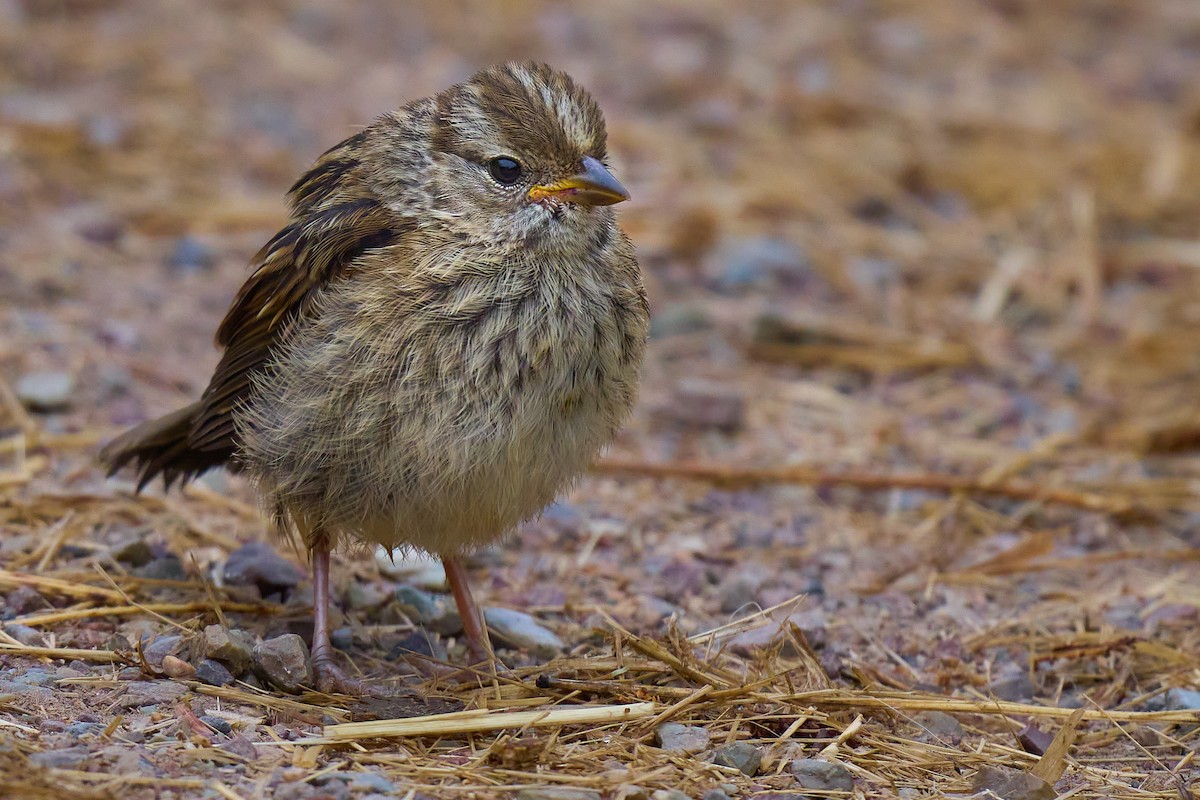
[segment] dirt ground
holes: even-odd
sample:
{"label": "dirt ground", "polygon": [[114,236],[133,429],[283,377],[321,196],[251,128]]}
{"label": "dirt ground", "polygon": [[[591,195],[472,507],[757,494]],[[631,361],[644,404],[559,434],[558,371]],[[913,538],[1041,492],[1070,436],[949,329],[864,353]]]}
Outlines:
{"label": "dirt ground", "polygon": [[[0,797],[513,798],[540,800],[941,796],[1191,798],[1200,781],[1200,214],[1200,5],[1191,0],[914,0],[439,3],[133,0],[0,0]],[[184,493],[133,495],[128,475],[106,480],[94,462],[98,447],[120,429],[197,397],[217,360],[211,336],[255,252],[285,218],[282,193],[319,152],[384,112],[508,58],[544,59],[576,75],[605,109],[616,171],[635,199],[620,210],[649,281],[655,328],[636,415],[597,470],[543,516],[469,562],[477,595],[488,607],[520,612],[499,654],[513,672],[499,680],[426,679],[428,659],[462,663],[463,648],[437,577],[348,552],[335,565],[340,647],[373,685],[416,689],[412,698],[373,702],[288,691],[268,652],[308,634],[311,588],[278,557],[304,562],[284,544],[241,550],[268,535],[248,485],[215,473]],[[434,714],[414,736],[337,725]]]}

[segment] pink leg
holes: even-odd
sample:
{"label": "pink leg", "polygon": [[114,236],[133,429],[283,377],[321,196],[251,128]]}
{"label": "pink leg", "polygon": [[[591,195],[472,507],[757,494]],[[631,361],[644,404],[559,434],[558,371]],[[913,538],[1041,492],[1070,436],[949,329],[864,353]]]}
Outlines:
{"label": "pink leg", "polygon": [[489,660],[493,652],[485,623],[482,615],[472,595],[466,571],[460,559],[453,557],[444,557],[443,562],[449,585],[462,621],[471,659],[477,663]]}
{"label": "pink leg", "polygon": [[325,692],[342,692],[350,694],[362,694],[366,691],[360,682],[346,675],[334,662],[334,651],[331,641],[329,616],[330,594],[329,578],[330,564],[330,547],[326,538],[322,536],[315,539],[311,551],[314,598],[314,621],[312,655],[312,665],[317,688]]}

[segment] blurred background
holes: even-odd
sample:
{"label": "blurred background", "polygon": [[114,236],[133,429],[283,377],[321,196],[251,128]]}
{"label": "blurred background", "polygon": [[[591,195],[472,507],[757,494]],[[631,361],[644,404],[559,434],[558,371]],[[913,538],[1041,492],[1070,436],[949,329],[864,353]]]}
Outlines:
{"label": "blurred background", "polygon": [[[523,547],[501,546],[475,558],[477,592],[486,602],[533,611],[568,642],[595,645],[608,620],[656,637],[673,617],[687,633],[805,594],[797,622],[838,686],[938,687],[1027,702],[1116,704],[1198,680],[1200,593],[1200,4],[1194,0],[939,0],[499,2],[240,2],[221,0],[0,0],[0,531],[0,557],[94,577],[88,555],[134,533],[179,557],[189,576],[263,530],[247,486],[220,474],[206,478],[207,494],[129,502],[93,466],[95,448],[117,430],[195,399],[218,359],[211,338],[254,253],[285,219],[284,191],[323,150],[390,110],[505,59],[546,59],[590,87],[606,113],[615,170],[634,198],[618,209],[647,274],[655,323],[641,401],[608,464],[521,533]],[[807,477],[738,489],[632,475],[683,462],[716,465],[734,475],[799,465]],[[750,664],[782,627],[740,634],[728,651]],[[341,562],[337,585],[381,584],[369,558]],[[95,647],[109,632],[58,630],[59,641]],[[38,549],[58,520],[56,543],[71,537],[80,551]],[[1013,731],[997,724],[991,731],[1010,750]],[[897,756],[896,776],[921,773]],[[928,768],[956,777],[957,764]]]}

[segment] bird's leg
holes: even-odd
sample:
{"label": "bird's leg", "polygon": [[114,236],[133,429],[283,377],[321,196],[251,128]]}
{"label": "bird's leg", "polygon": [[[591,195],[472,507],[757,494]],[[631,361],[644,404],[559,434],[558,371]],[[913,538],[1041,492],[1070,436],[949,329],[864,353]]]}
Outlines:
{"label": "bird's leg", "polygon": [[334,651],[331,641],[329,614],[330,598],[330,544],[327,536],[321,534],[314,538],[311,551],[314,599],[314,624],[311,655],[313,672],[317,689],[324,692],[338,692],[357,695],[366,693],[365,688],[361,682],[348,676],[334,663]]}
{"label": "bird's leg", "polygon": [[481,613],[472,595],[466,571],[460,559],[456,557],[443,557],[443,563],[449,585],[462,621],[465,635],[467,639],[469,656],[474,663],[491,662],[493,655],[490,639]]}

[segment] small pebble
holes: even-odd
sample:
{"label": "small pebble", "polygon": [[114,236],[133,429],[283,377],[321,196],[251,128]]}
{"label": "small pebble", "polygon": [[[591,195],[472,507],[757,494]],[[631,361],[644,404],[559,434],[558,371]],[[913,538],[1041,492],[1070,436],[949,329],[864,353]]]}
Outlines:
{"label": "small pebble", "polygon": [[1191,710],[1200,709],[1200,691],[1191,690],[1179,688],[1172,688],[1165,693],[1164,700],[1164,709],[1169,710]]}
{"label": "small pebble", "polygon": [[164,659],[168,655],[177,655],[182,649],[185,642],[181,635],[170,634],[172,635],[159,636],[143,647],[143,654],[147,663],[154,668],[162,668]]}
{"label": "small pebble", "polygon": [[173,702],[188,692],[187,686],[167,681],[136,681],[128,684],[124,693],[118,701],[121,708],[135,708]]}
{"label": "small pebble", "polygon": [[1014,677],[997,681],[990,685],[989,690],[997,699],[1014,702],[1023,702],[1031,700],[1035,697],[1037,689],[1027,674],[1023,673]]}
{"label": "small pebble", "polygon": [[110,557],[116,561],[134,567],[142,567],[154,559],[153,550],[144,538],[138,537],[127,540],[112,547],[109,552]]}
{"label": "small pebble", "polygon": [[756,774],[761,763],[762,755],[760,749],[746,742],[737,742],[717,748],[713,751],[708,760],[717,765],[735,768],[748,776],[752,776]]}
{"label": "small pebble", "polygon": [[231,585],[256,586],[263,598],[277,596],[286,597],[294,587],[298,585],[304,576],[299,567],[282,557],[267,543],[256,541],[247,544],[230,554],[224,566],[222,574],[224,582]]}
{"label": "small pebble", "polygon": [[185,235],[177,240],[173,249],[167,259],[167,265],[171,270],[182,273],[208,271],[216,264],[216,258],[211,248],[198,239]]}
{"label": "small pebble", "polygon": [[375,553],[375,560],[378,568],[383,575],[394,580],[401,581],[424,589],[436,591],[446,589],[447,581],[444,566],[439,558],[406,548],[391,550],[380,546]]}
{"label": "small pebble", "polygon": [[796,779],[797,784],[804,789],[827,791],[840,791],[849,792],[853,790],[853,778],[851,773],[842,765],[819,759],[807,758],[794,759],[789,766],[789,770]]}
{"label": "small pebble", "polygon": [[962,741],[964,734],[964,730],[961,724],[955,717],[940,711],[928,711],[915,714],[912,720],[923,729],[920,737],[924,741],[955,745]]}
{"label": "small pebble", "polygon": [[229,629],[221,625],[214,624],[205,627],[200,644],[204,657],[220,661],[227,665],[233,674],[240,674],[247,670],[253,661],[254,638],[248,632],[238,629]]}
{"label": "small pebble", "polygon": [[174,581],[183,581],[187,579],[187,573],[180,559],[172,554],[160,558],[156,558],[137,568],[132,571],[135,576],[148,579]]}
{"label": "small pebble", "polygon": [[256,645],[253,652],[256,669],[263,678],[280,690],[294,693],[313,684],[313,675],[307,646],[301,636],[294,634],[284,634]]}
{"label": "small pebble", "polygon": [[232,733],[232,726],[227,720],[209,715],[203,715],[198,718],[217,732],[228,735]]}
{"label": "small pebble", "polygon": [[106,726],[102,724],[94,722],[74,722],[67,726],[65,732],[72,737],[79,738],[88,735],[93,735],[98,734],[104,730]]}
{"label": "small pebble", "polygon": [[44,412],[62,411],[70,406],[75,387],[73,377],[68,373],[56,371],[46,371],[25,374],[19,378],[14,388],[18,399],[25,407],[33,411]]}
{"label": "small pebble", "polygon": [[706,728],[699,726],[691,726],[678,723],[668,722],[659,726],[655,733],[659,747],[667,751],[685,754],[693,754],[698,753],[708,748],[710,741],[710,735]]}
{"label": "small pebble", "polygon": [[426,625],[432,620],[442,615],[444,610],[444,602],[428,593],[411,585],[398,585],[394,591],[394,596],[404,614],[417,624]]}
{"label": "small pebble", "polygon": [[348,785],[351,790],[358,791],[369,791],[378,792],[386,795],[395,791],[395,785],[380,774],[373,772],[364,772],[360,773],[354,773]]}
{"label": "small pebble", "polygon": [[549,659],[565,650],[565,645],[558,636],[538,623],[532,616],[512,609],[496,608],[486,608],[484,612],[484,619],[489,629],[506,642],[517,648],[526,650],[536,657],[542,659]]}
{"label": "small pebble", "polygon": [[162,671],[169,677],[181,680],[193,680],[196,676],[196,668],[186,661],[172,655],[166,655],[162,661]]}
{"label": "small pebble", "polygon": [[344,592],[344,600],[346,608],[352,610],[364,610],[368,611],[377,609],[385,604],[390,598],[390,593],[375,582],[369,582],[351,581]]}
{"label": "small pebble", "polygon": [[1009,768],[985,765],[976,774],[973,786],[974,793],[990,792],[993,796],[1009,800],[1053,800],[1057,795],[1052,785],[1028,772]]}
{"label": "small pebble", "polygon": [[657,790],[651,794],[651,800],[691,800],[690,796],[681,791],[673,789],[667,790]]}
{"label": "small pebble", "polygon": [[28,646],[42,646],[44,642],[43,632],[28,626],[15,623],[11,623],[4,626],[4,631],[21,643]]}
{"label": "small pebble", "polygon": [[208,685],[217,686],[225,686],[234,683],[235,677],[225,665],[218,661],[210,659],[203,659],[196,667],[196,679]]}
{"label": "small pebble", "polygon": [[538,787],[529,787],[519,790],[515,796],[515,800],[603,800],[600,792],[594,790],[562,786],[540,786]]}
{"label": "small pebble", "polygon": [[718,788],[714,788],[705,792],[702,796],[702,800],[731,800],[730,795]]}
{"label": "small pebble", "polygon": [[89,750],[85,747],[72,747],[61,749],[44,751],[31,753],[27,759],[32,763],[41,767],[53,769],[77,769],[89,758]]}

